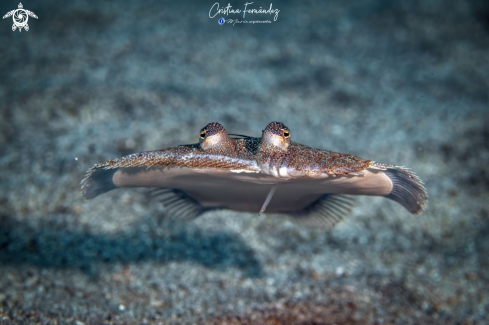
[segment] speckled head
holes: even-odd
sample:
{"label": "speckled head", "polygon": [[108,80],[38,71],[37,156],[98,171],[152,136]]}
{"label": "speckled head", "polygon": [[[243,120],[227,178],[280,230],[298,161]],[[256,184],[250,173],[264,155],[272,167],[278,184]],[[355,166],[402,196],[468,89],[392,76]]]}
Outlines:
{"label": "speckled head", "polygon": [[201,129],[199,137],[199,142],[202,150],[207,151],[215,151],[232,150],[236,150],[234,143],[232,141],[222,125],[216,122],[208,123],[204,128]]}
{"label": "speckled head", "polygon": [[263,130],[261,142],[263,145],[263,143],[274,146],[281,150],[286,150],[290,144],[290,130],[281,122],[272,122]]}

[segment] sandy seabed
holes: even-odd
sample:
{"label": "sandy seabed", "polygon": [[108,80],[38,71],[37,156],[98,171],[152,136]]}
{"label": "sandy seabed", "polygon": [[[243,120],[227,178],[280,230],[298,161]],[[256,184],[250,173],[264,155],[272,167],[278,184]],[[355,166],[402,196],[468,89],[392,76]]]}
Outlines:
{"label": "sandy seabed", "polygon": [[[489,294],[489,5],[479,2],[353,0],[349,1],[272,3],[279,10],[278,19],[268,24],[219,24],[207,15],[214,2],[165,3],[161,2],[24,2],[24,8],[33,11],[39,18],[29,18],[29,31],[11,32],[11,18],[0,21],[0,323],[11,324],[469,324],[489,324]],[[259,136],[266,125],[275,119],[289,126],[294,141],[319,148],[343,152],[384,163],[409,167],[424,180],[431,200],[425,213],[415,217],[393,202],[380,198],[358,197],[351,215],[330,231],[302,228],[277,216],[228,211],[210,212],[192,222],[171,221],[162,204],[149,199],[144,190],[116,190],[87,202],[79,194],[79,182],[91,165],[130,153],[196,142],[201,127],[214,120],[223,124],[229,132]],[[1,2],[2,15],[18,6],[16,2]],[[232,3],[237,9],[245,3]]]}

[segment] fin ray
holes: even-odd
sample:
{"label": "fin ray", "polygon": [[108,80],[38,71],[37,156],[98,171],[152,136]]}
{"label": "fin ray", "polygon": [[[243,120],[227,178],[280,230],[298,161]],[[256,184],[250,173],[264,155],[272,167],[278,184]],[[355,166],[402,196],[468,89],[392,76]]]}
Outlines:
{"label": "fin ray", "polygon": [[386,197],[400,204],[412,214],[417,215],[423,212],[426,206],[428,197],[427,192],[420,178],[408,169],[401,167],[395,167],[391,168],[388,168],[384,171],[385,175],[389,177],[393,184],[392,192],[384,197]]}
{"label": "fin ray", "polygon": [[158,198],[165,207],[168,213],[172,215],[172,217],[183,220],[192,220],[198,217],[204,213],[208,211],[218,209],[211,207],[204,207],[197,201],[181,190],[169,188],[156,188],[151,191],[153,197]]}
{"label": "fin ray", "polygon": [[324,194],[317,200],[307,207],[303,209],[283,214],[290,219],[290,220],[303,226],[310,227],[332,228],[334,226],[343,219],[343,217],[351,211],[351,207],[353,200],[351,197],[343,195],[331,194]]}
{"label": "fin ray", "polygon": [[98,170],[90,171],[88,175],[81,181],[81,191],[85,199],[91,199],[99,195],[107,192],[118,187],[113,183],[113,176],[118,169],[96,169]]}

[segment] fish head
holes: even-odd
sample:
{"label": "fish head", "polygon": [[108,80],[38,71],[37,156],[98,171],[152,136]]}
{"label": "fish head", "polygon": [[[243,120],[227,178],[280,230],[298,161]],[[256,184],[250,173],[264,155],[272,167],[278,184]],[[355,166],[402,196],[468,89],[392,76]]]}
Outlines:
{"label": "fish head", "polygon": [[275,147],[275,149],[279,149],[281,151],[286,151],[290,144],[291,143],[290,132],[289,128],[282,122],[272,122],[263,130],[262,135],[261,144],[264,144]]}
{"label": "fish head", "polygon": [[216,122],[213,122],[208,124],[200,130],[199,139],[200,146],[202,150],[207,152],[218,151],[236,151],[235,145],[224,128],[221,124]]}

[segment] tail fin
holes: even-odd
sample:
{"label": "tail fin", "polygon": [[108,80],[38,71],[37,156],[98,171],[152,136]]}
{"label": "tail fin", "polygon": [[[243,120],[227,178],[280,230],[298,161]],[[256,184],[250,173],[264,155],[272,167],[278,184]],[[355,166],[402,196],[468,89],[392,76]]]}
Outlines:
{"label": "tail fin", "polygon": [[86,199],[90,199],[94,198],[99,195],[109,191],[118,187],[113,183],[113,176],[118,169],[107,169],[99,168],[97,169],[91,169],[81,183],[81,188],[82,194]]}
{"label": "tail fin", "polygon": [[385,175],[389,177],[393,184],[392,190],[390,194],[386,195],[386,197],[397,202],[407,209],[411,213],[415,215],[421,214],[424,210],[426,206],[428,198],[427,192],[420,178],[412,172],[405,168],[401,167],[389,167],[384,171]]}

